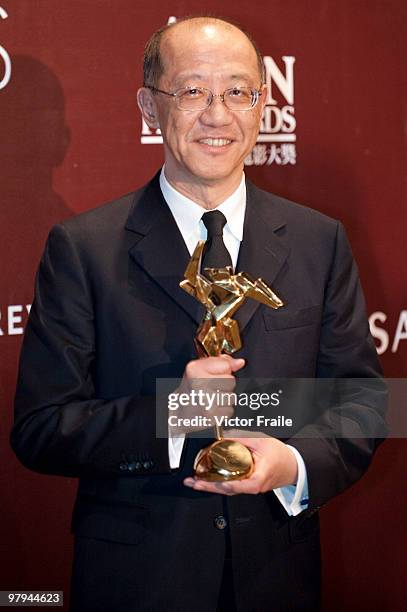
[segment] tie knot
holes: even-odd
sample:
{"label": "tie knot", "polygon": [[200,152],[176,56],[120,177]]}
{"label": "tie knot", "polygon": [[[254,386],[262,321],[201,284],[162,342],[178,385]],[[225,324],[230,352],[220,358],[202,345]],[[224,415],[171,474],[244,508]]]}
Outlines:
{"label": "tie knot", "polygon": [[208,234],[207,238],[208,240],[215,236],[223,236],[223,228],[227,222],[226,218],[222,212],[217,210],[216,210],[205,213],[202,217],[202,221],[207,229]]}

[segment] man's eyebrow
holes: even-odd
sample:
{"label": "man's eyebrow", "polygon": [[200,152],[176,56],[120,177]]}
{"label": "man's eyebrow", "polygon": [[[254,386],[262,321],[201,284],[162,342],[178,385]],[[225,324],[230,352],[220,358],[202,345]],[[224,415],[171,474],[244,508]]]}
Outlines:
{"label": "man's eyebrow", "polygon": [[[178,75],[174,83],[176,86],[180,83],[184,83],[187,81],[191,81],[192,85],[194,80],[200,81],[201,80],[205,80],[205,76],[199,73],[190,73],[186,72]],[[249,73],[243,72],[241,73],[237,73],[229,75],[226,78],[230,80],[237,80],[252,81],[253,75]]]}
{"label": "man's eyebrow", "polygon": [[230,79],[239,80],[244,80],[248,81],[253,79],[253,75],[249,73],[239,73],[235,74],[231,74]]}
{"label": "man's eyebrow", "polygon": [[204,75],[197,73],[190,73],[187,72],[179,74],[175,80],[175,84],[181,83],[182,82],[197,79],[195,80],[200,80],[204,79]]}

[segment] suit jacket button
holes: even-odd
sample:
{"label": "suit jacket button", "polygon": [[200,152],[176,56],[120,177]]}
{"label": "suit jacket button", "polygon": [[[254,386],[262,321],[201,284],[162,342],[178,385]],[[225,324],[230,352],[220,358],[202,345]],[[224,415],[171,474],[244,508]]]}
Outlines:
{"label": "suit jacket button", "polygon": [[216,528],[220,530],[224,530],[225,529],[227,525],[227,521],[225,517],[223,515],[219,515],[215,517],[214,521],[214,525]]}

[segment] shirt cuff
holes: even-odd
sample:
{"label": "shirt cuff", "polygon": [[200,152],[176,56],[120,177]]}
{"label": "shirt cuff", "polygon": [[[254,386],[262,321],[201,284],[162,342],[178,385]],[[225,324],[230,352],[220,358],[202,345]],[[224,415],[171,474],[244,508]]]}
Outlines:
{"label": "shirt cuff", "polygon": [[179,468],[185,439],[185,436],[181,436],[173,437],[169,436],[168,441],[168,449],[170,469],[174,469]]}
{"label": "shirt cuff", "polygon": [[286,445],[294,453],[297,463],[298,471],[297,484],[274,489],[274,492],[280,502],[289,516],[295,516],[299,514],[308,507],[309,500],[308,495],[308,482],[306,469],[304,461],[301,455],[297,449],[290,445]]}

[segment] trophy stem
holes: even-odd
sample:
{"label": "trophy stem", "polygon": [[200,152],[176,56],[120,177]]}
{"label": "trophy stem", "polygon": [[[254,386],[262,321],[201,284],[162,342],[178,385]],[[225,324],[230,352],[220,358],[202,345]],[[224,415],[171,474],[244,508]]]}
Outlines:
{"label": "trophy stem", "polygon": [[223,438],[223,431],[222,427],[215,424],[214,427],[215,432],[215,436],[217,440],[222,440]]}

